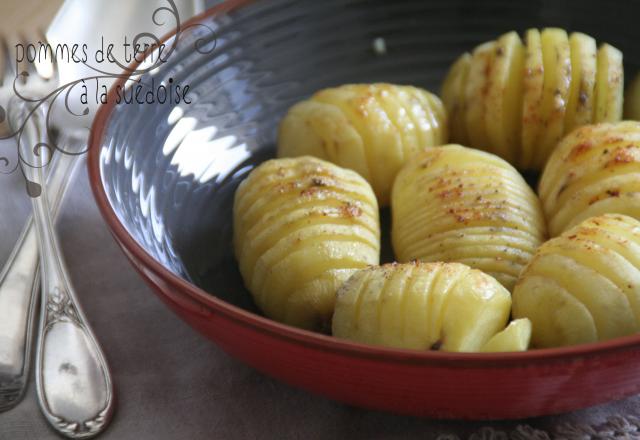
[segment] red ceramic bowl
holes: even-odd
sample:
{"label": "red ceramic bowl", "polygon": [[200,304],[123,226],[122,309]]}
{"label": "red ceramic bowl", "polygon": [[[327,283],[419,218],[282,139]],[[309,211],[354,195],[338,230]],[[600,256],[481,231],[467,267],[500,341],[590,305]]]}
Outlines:
{"label": "red ceramic bowl", "polygon": [[[234,261],[231,245],[231,206],[235,187],[254,165],[272,155],[277,122],[290,104],[322,87],[348,82],[381,81],[416,84],[436,91],[448,65],[458,54],[505,31],[560,22],[590,33],[634,54],[632,14],[601,15],[595,2],[539,5],[534,2],[418,2],[347,1],[301,2],[281,0],[251,3],[237,1],[223,4],[184,24],[178,34],[164,38],[167,46],[180,42],[167,61],[142,78],[157,85],[190,85],[189,104],[115,105],[114,87],[108,104],[101,107],[91,133],[88,166],[92,188],[99,207],[113,235],[139,273],[175,313],[230,354],[267,374],[315,393],[358,406],[429,417],[474,419],[521,418],[568,411],[640,392],[640,335],[595,344],[508,354],[464,354],[407,351],[356,344],[286,326],[259,316],[243,286]],[[377,56],[370,46],[374,37],[385,37],[388,54]]]}

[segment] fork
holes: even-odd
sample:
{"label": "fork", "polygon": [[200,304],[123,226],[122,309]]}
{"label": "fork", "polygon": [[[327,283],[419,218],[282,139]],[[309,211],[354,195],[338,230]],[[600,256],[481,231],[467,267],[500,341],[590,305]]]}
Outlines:
{"label": "fork", "polygon": [[[20,400],[27,386],[29,369],[34,317],[37,306],[39,279],[38,249],[36,233],[31,217],[26,222],[13,249],[0,274],[0,412],[6,411],[14,407]],[[76,162],[65,158],[56,157],[50,167],[58,170],[49,174],[49,196],[51,201],[52,215],[57,216],[62,194],[67,181],[64,177],[72,172]],[[8,41],[18,41],[14,39],[5,41],[0,38],[0,103],[5,110],[9,100],[14,93],[12,88],[15,68],[9,69],[11,63],[7,63],[10,51],[6,49],[12,46]],[[0,126],[0,134],[4,136],[9,134],[11,130],[5,117]],[[42,80],[41,89],[55,78],[46,75],[39,76]],[[66,138],[60,141],[69,142]]]}
{"label": "fork", "polygon": [[[63,183],[57,189],[55,177],[64,181],[70,176],[65,173],[64,161],[75,162],[75,157],[64,154],[58,158],[57,170],[50,180],[52,186],[48,189],[44,177],[44,167],[51,152],[46,148],[33,148],[47,141],[46,122],[47,103],[34,110],[30,104],[11,98],[10,125],[19,127],[31,111],[31,116],[27,121],[19,141],[19,149],[26,160],[20,164],[28,186],[43,189],[38,197],[32,197],[34,221],[40,252],[41,305],[36,355],[36,385],[40,407],[47,420],[60,433],[70,438],[86,438],[94,436],[106,428],[113,411],[113,387],[110,372],[103,353],[79,305],[64,262],[52,222],[49,197],[49,192],[53,193],[51,207],[55,207],[60,201]],[[52,62],[47,66],[36,65],[16,66],[26,68],[29,73],[22,94],[37,94],[42,90],[40,82],[56,75],[56,64]],[[23,292],[25,296],[33,296],[34,282],[28,292]],[[25,354],[23,370],[28,368],[28,354]],[[33,310],[33,300],[28,310]]]}

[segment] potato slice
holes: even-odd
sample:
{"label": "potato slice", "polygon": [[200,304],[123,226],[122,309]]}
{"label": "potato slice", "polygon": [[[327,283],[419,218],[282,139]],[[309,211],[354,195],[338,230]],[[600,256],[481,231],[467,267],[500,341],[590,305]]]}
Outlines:
{"label": "potato slice", "polygon": [[571,81],[571,61],[569,40],[567,34],[564,30],[555,28],[546,28],[541,34],[541,38],[544,68],[544,87],[541,111],[544,129],[539,132],[536,148],[533,154],[533,162],[534,168],[539,169],[543,168],[549,156],[564,133],[564,120]]}
{"label": "potato slice", "polygon": [[464,98],[466,106],[466,113],[465,115],[467,134],[469,138],[475,147],[483,149],[489,149],[489,140],[486,128],[485,117],[486,119],[484,100],[490,85],[492,62],[495,53],[496,43],[492,41],[479,46],[474,50],[468,75],[465,90]]}
{"label": "potato slice", "polygon": [[481,352],[506,352],[525,351],[528,349],[531,337],[531,322],[528,318],[513,320],[505,329],[495,335],[482,347]]}
{"label": "potato slice", "polygon": [[450,138],[456,142],[467,146],[469,142],[466,126],[466,111],[465,90],[472,57],[469,53],[464,53],[455,63],[445,79],[442,89],[442,100],[449,115],[449,120]]}
{"label": "potato slice", "polygon": [[571,65],[572,77],[571,84],[565,117],[565,127],[564,132],[567,133],[576,127],[591,123],[593,119],[597,63],[597,49],[595,39],[587,35],[580,33],[572,33],[570,37]]}
{"label": "potato slice", "polygon": [[555,281],[546,277],[527,272],[526,276],[522,275],[517,284],[512,297],[513,301],[512,316],[516,319],[528,318],[532,323],[531,348],[543,348],[555,346],[568,346],[597,341],[598,335],[593,318],[586,306],[579,301]]}
{"label": "potato slice", "polygon": [[347,116],[336,106],[310,100],[306,100],[296,104],[291,108],[279,126],[278,141],[278,157],[292,157],[308,155],[331,161],[344,167],[356,170],[366,179],[370,182],[372,174],[367,161],[367,154],[362,136],[350,122]]}
{"label": "potato slice", "polygon": [[[396,127],[401,136],[399,148],[397,150],[400,154],[397,160],[401,162],[417,153],[424,145],[423,137],[417,128],[416,123],[411,114],[406,111],[405,104],[407,97],[407,92],[403,90],[404,93],[400,94],[398,89],[391,89],[383,88],[376,96],[377,100],[386,114]],[[433,135],[428,141],[431,145],[436,142],[440,136],[439,129],[440,131],[439,123],[437,118],[430,118],[434,125]],[[431,102],[426,105],[430,106]]]}
{"label": "potato slice", "polygon": [[599,47],[597,58],[597,70],[598,68],[596,87],[596,104],[594,122],[613,122],[618,121],[622,118],[623,102],[624,76],[622,61],[623,57],[621,52],[617,49],[607,44],[604,44]]}
{"label": "potato slice", "polygon": [[471,269],[468,274],[464,275],[449,290],[446,302],[443,308],[442,328],[439,340],[442,344],[442,349],[446,351],[477,352],[491,337],[504,328],[508,320],[511,304],[511,298],[505,296],[508,292],[499,282],[488,275]]}
{"label": "potato slice", "polygon": [[542,47],[540,32],[536,29],[529,29],[526,33],[525,70],[524,69],[523,88],[522,133],[522,145],[520,167],[524,169],[531,169],[534,165],[534,154],[539,133],[541,130],[543,117],[541,113],[545,74],[545,67],[543,62]]}
{"label": "potato slice", "polygon": [[517,151],[514,147],[517,141],[521,121],[520,116],[522,105],[522,73],[524,58],[524,47],[517,33],[513,31],[500,37],[497,41],[494,53],[488,92],[485,99],[485,114],[489,144],[488,151],[495,153],[509,162],[513,162]]}
{"label": "potato slice", "polygon": [[511,301],[509,293],[496,280],[481,272],[457,263],[425,263],[413,262],[405,264],[389,264],[357,271],[338,291],[332,324],[333,336],[364,343],[408,349],[475,352],[479,350],[496,334],[504,328],[509,316]]}
{"label": "potato slice", "polygon": [[[593,317],[599,337],[603,340],[633,333],[637,330],[637,325],[629,302],[624,293],[620,291],[612,281],[597,271],[597,265],[594,255],[605,250],[601,247],[589,246],[589,242],[581,242],[585,238],[581,235],[577,238],[564,241],[551,241],[550,246],[543,246],[536,255],[537,258],[531,272],[552,279],[569,291],[579,301],[587,307]],[[575,260],[575,256],[577,252],[582,252],[587,262]],[[580,242],[579,246],[572,248],[572,241]]]}
{"label": "potato slice", "polygon": [[640,245],[640,222],[630,217],[614,214],[609,214],[589,219],[542,245],[531,262],[521,274],[513,294],[513,318],[530,318],[533,324],[532,343],[537,347],[550,347],[567,345],[579,342],[593,342],[636,333],[640,328],[640,285],[640,266],[634,252]]}
{"label": "potato slice", "polygon": [[[431,93],[412,87],[404,87],[403,89],[409,98],[407,102],[410,104],[410,109],[418,121],[420,117],[425,120],[427,129],[422,130],[423,140],[421,147],[430,146],[437,146],[442,144],[442,128],[446,121],[439,121],[438,118],[439,111],[432,108],[432,103],[428,97]],[[393,181],[392,178],[386,191],[390,191],[390,187]],[[435,99],[440,100],[434,96]],[[418,110],[419,114],[415,111]],[[397,169],[394,171],[397,173]]]}
{"label": "potato slice", "polygon": [[464,92],[468,73],[471,62],[471,55],[468,53],[464,53],[455,62],[449,71],[446,77],[441,90],[442,101],[449,115],[450,138],[456,142],[466,145],[468,141],[466,131],[465,108],[466,106]]}
{"label": "potato slice", "polygon": [[432,114],[432,118],[434,122],[434,144],[438,146],[446,143],[449,137],[449,117],[442,101],[435,95],[431,93],[421,93],[424,102],[428,103],[428,107]]}
{"label": "potato slice", "polygon": [[234,202],[234,248],[244,282],[257,304],[267,316],[279,321],[307,329],[322,330],[328,326],[333,310],[337,288],[356,270],[379,262],[380,232],[377,201],[369,184],[355,172],[309,156],[293,159],[276,159],[265,162],[253,170],[237,189]]}

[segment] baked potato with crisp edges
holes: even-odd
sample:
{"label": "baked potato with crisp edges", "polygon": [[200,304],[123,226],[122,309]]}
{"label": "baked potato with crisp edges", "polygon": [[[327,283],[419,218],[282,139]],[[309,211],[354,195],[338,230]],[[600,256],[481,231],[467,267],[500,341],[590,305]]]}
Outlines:
{"label": "baked potato with crisp edges", "polygon": [[382,83],[372,84],[352,84],[321,90],[309,98],[294,105],[281,122],[278,134],[278,157],[291,157],[310,155],[324,159],[358,172],[372,185],[381,206],[388,206],[392,183],[397,172],[406,161],[422,148],[446,143],[448,137],[447,116],[443,105],[438,97],[420,88]]}
{"label": "baked potato with crisp edges", "polygon": [[510,314],[511,300],[509,292],[492,277],[459,263],[429,263],[413,262],[404,264],[389,264],[360,270],[354,273],[338,292],[332,327],[334,336],[369,344],[417,350],[435,350],[465,352],[526,350],[529,342],[530,325],[526,319],[512,324],[505,329]]}
{"label": "baked potato with crisp edges", "polygon": [[268,160],[255,168],[239,186],[235,195],[233,217],[235,253],[244,282],[259,307],[268,317],[284,323],[311,330],[327,330],[334,307],[336,290],[355,270],[379,263],[380,231],[377,200],[369,184],[355,172],[316,158],[306,157]]}
{"label": "baked potato with crisp edges", "polygon": [[555,236],[590,217],[607,213],[621,213],[640,219],[640,121],[624,121],[616,123],[605,123],[580,127],[565,137],[559,144],[547,163],[539,184],[539,193],[551,235]]}
{"label": "baked potato with crisp edges", "polygon": [[529,261],[537,248],[546,239],[546,227],[538,198],[517,171],[504,160],[492,154],[458,145],[448,145],[442,147],[424,150],[402,168],[397,177],[392,191],[392,244],[397,259],[401,262],[416,260],[429,261],[460,262],[488,273],[511,290],[521,270]]}
{"label": "baked potato with crisp edges", "polygon": [[594,38],[578,32],[568,35],[563,29],[547,28],[541,31],[534,29],[526,30],[524,43],[515,31],[504,34],[496,40],[479,45],[471,54],[465,53],[453,64],[443,83],[442,94],[444,105],[450,112],[451,141],[495,153],[521,169],[541,170],[560,139],[576,127],[590,123],[619,121],[622,117],[623,79],[622,53],[606,43],[597,48]]}
{"label": "baked potato with crisp edges", "polygon": [[608,214],[588,219],[541,246],[530,263],[522,272],[513,292],[513,317],[518,318],[528,318],[532,324],[531,344],[536,348],[565,346],[606,340],[635,333],[640,329],[640,222],[630,217],[617,214]]}

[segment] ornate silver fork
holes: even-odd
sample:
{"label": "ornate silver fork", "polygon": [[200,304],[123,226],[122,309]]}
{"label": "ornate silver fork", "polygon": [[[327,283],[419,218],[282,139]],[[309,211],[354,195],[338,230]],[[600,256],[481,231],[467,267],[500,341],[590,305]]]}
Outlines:
{"label": "ornate silver fork", "polygon": [[[36,232],[31,217],[25,224],[12,252],[0,273],[0,412],[10,409],[20,401],[28,381],[33,325],[38,298],[37,293],[39,285],[39,262]],[[14,66],[9,59],[10,47],[17,42],[18,38],[4,40],[0,39],[0,103],[6,110],[9,99],[14,95],[13,86],[16,69],[25,68],[25,64]],[[49,194],[53,216],[57,214],[64,187],[76,161],[57,157],[55,167],[59,170],[49,176]],[[55,83],[55,70],[48,66],[41,66],[41,72],[35,80],[39,91],[44,92],[50,83]],[[6,118],[0,126],[0,135],[8,135],[11,131]]]}
{"label": "ornate silver fork", "polygon": [[[113,388],[110,373],[103,353],[77,301],[60,249],[51,218],[50,203],[43,167],[48,162],[50,151],[40,146],[47,142],[46,121],[46,105],[42,104],[34,112],[30,104],[13,98],[11,105],[18,108],[10,112],[11,125],[18,128],[26,120],[19,142],[22,156],[25,160],[20,163],[29,188],[42,188],[40,195],[32,198],[34,221],[40,253],[41,295],[42,299],[36,357],[36,385],[40,406],[46,418],[57,431],[71,438],[86,438],[96,435],[108,425],[113,409]],[[39,88],[29,75],[24,88],[26,93]],[[74,156],[62,155],[58,161],[73,160]],[[60,179],[69,179],[69,174],[61,175]],[[55,73],[55,63],[49,70]],[[32,300],[29,311],[34,307]],[[31,284],[31,293],[35,287]]]}

